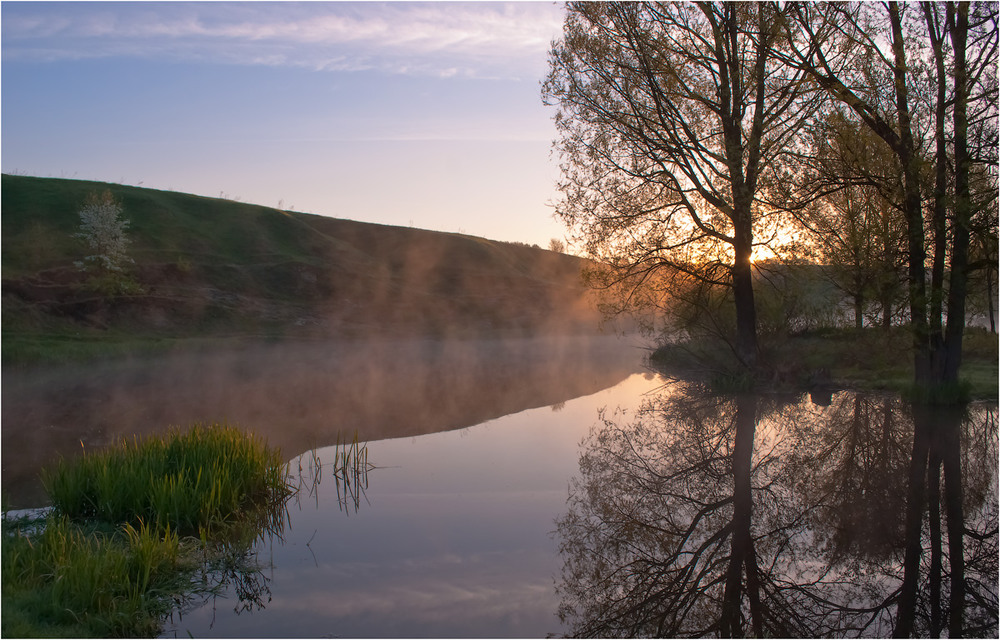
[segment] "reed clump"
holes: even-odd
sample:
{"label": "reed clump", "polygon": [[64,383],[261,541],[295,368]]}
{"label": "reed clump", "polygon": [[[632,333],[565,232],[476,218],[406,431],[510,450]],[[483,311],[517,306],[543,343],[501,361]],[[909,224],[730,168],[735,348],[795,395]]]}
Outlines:
{"label": "reed clump", "polygon": [[2,556],[2,637],[134,637],[158,635],[164,616],[193,593],[191,576],[210,559],[213,545],[219,553],[234,554],[233,546],[245,546],[263,531],[279,528],[285,500],[290,492],[287,467],[277,450],[268,448],[262,440],[228,425],[195,426],[186,431],[173,430],[166,435],[121,441],[119,446],[62,462],[42,475],[54,508],[45,519],[31,521],[4,517]]}
{"label": "reed clump", "polygon": [[35,533],[27,533],[15,523],[5,522],[3,544],[3,612],[2,635],[8,637],[117,637],[152,636],[158,634],[161,618],[169,612],[175,600],[166,595],[183,589],[186,582],[179,537],[172,531],[158,532],[143,523],[137,528],[127,524],[112,532],[80,526],[64,516],[51,516]]}
{"label": "reed clump", "polygon": [[218,529],[245,518],[251,513],[283,503],[289,492],[286,469],[278,450],[270,448],[258,437],[227,425],[206,426],[198,424],[183,432],[175,429],[165,435],[122,440],[118,447],[96,452],[88,452],[73,461],[63,461],[50,471],[43,473],[43,482],[56,511],[71,518],[130,523],[149,522],[160,528],[171,526],[182,535],[200,534],[203,529]]}

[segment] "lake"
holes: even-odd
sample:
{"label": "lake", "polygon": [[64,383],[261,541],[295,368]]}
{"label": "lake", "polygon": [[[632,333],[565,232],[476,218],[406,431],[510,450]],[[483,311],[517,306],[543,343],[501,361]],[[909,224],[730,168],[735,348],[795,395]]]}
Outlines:
{"label": "lake", "polygon": [[[33,473],[54,450],[75,456],[81,446],[101,446],[128,432],[223,418],[258,430],[286,451],[300,491],[289,503],[281,535],[262,537],[250,553],[259,570],[212,573],[205,580],[221,583],[221,594],[189,603],[166,620],[164,637],[491,637],[700,635],[887,636],[898,626],[912,635],[936,635],[956,623],[967,636],[997,636],[997,404],[977,403],[960,412],[919,410],[890,395],[853,393],[769,395],[719,395],[642,369],[642,345],[614,340],[528,338],[479,342],[419,340],[364,344],[279,345],[102,365],[85,373],[71,368],[37,371],[4,381],[4,485],[16,487],[20,506],[34,506]],[[372,467],[354,479],[334,473],[335,439],[358,433]]]}

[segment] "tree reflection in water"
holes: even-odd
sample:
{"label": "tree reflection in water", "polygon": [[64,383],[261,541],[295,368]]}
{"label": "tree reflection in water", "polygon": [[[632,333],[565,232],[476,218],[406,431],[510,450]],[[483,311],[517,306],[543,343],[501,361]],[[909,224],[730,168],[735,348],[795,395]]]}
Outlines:
{"label": "tree reflection in water", "polygon": [[[997,409],[977,407],[963,413],[915,411],[894,397],[841,393],[825,408],[788,398],[747,395],[725,396],[707,394],[677,382],[633,415],[622,412],[603,416],[585,443],[566,511],[557,528],[564,565],[558,587],[562,598],[559,614],[574,636],[774,636],[785,637],[923,635],[991,635],[997,634]],[[944,483],[937,482],[937,468],[943,469]]]}

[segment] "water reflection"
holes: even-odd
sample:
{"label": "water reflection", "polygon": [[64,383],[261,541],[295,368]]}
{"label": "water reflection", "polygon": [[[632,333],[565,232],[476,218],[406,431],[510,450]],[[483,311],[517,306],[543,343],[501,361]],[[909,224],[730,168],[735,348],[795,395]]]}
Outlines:
{"label": "water reflection", "polygon": [[[301,509],[303,500],[312,501],[319,505],[321,488],[335,490],[339,507],[345,514],[358,513],[368,485],[368,472],[375,468],[368,460],[367,444],[359,442],[356,435],[353,440],[340,439],[333,447],[306,452],[290,462],[288,482],[296,489],[286,504],[240,531],[243,535],[212,544],[210,555],[199,569],[195,581],[194,594],[188,596],[165,621],[171,635],[177,638],[177,629],[185,624],[185,617],[199,610],[203,617],[208,611],[207,629],[213,631],[219,618],[219,602],[227,602],[236,616],[264,611],[271,602],[275,547],[285,544],[285,533],[291,527],[290,509]],[[311,545],[317,530],[305,545],[312,555],[315,566],[320,567]],[[222,617],[224,627],[228,621],[227,614]],[[207,594],[199,599],[195,594]],[[323,455],[329,458],[323,463]]]}
{"label": "water reflection", "polygon": [[[319,495],[320,488],[326,476],[327,486],[332,482],[336,493],[336,502],[340,511],[349,514],[356,513],[360,510],[362,502],[368,502],[366,492],[368,488],[368,472],[376,467],[368,461],[368,443],[360,443],[355,432],[353,440],[341,439],[332,447],[323,450],[314,449],[303,454],[289,462],[289,469],[297,469],[297,473],[291,473],[291,483],[296,488],[290,500],[301,510],[303,499],[312,500],[318,510],[320,504]],[[324,464],[323,455],[328,455],[333,459]]]}
{"label": "water reflection", "polygon": [[997,635],[997,408],[976,406],[962,412],[913,410],[895,398],[840,392],[825,407],[791,398],[707,395],[690,386],[675,383],[637,412],[606,415],[585,442],[566,513],[557,521],[563,568],[559,582],[560,616],[572,635],[605,637],[743,635],[791,637],[921,635]]}
{"label": "water reflection", "polygon": [[[345,637],[539,637],[564,632],[555,613],[559,603],[552,584],[559,562],[552,522],[565,504],[567,482],[577,471],[577,447],[593,422],[598,407],[630,404],[661,383],[652,376],[633,375],[614,387],[560,404],[523,411],[462,430],[368,442],[368,459],[375,466],[358,486],[366,486],[356,512],[350,495],[344,510],[344,490],[339,493],[330,468],[336,455],[331,446],[314,451],[322,481],[315,491],[304,490],[288,504],[289,525],[280,542],[257,545],[261,560],[266,562],[271,598],[264,610],[238,615],[220,599],[217,611],[210,606],[188,612],[165,629],[165,635],[204,637],[321,637],[333,634]],[[310,452],[292,461],[292,469],[308,476],[315,457]],[[236,595],[230,591],[224,595],[235,603]]]}
{"label": "water reflection", "polygon": [[80,456],[82,444],[89,448],[109,445],[125,437],[165,431],[169,426],[226,421],[257,432],[289,457],[335,443],[337,434],[358,432],[360,439],[369,441],[458,429],[530,408],[546,406],[596,392],[619,382],[640,367],[640,351],[615,338],[549,336],[523,339],[443,340],[426,339],[254,344],[170,354],[152,358],[90,364],[3,370],[2,396],[2,459],[4,494],[11,508],[40,506],[46,502],[37,477],[39,469],[62,457]]}

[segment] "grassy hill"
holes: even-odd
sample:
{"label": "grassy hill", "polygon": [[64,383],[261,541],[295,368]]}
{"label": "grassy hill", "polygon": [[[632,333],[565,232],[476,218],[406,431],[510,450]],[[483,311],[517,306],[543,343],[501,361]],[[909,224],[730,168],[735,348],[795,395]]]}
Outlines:
{"label": "grassy hill", "polygon": [[[177,341],[293,337],[352,337],[376,335],[502,335],[545,332],[569,333],[596,330],[597,320],[579,276],[584,260],[520,244],[499,242],[464,235],[355,222],[173,192],[85,181],[2,175],[2,203],[3,355],[5,364],[174,345]],[[130,224],[132,274],[144,291],[138,295],[110,296],[98,293],[74,263],[86,255],[83,240],[73,237],[79,226],[78,211],[88,194],[108,189],[121,202]]]}

